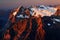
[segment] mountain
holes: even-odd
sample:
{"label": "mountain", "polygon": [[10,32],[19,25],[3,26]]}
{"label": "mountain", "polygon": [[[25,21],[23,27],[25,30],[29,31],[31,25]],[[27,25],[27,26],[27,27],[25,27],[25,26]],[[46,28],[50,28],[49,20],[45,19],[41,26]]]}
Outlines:
{"label": "mountain", "polygon": [[55,15],[60,16],[60,5],[57,5],[56,8],[58,8],[57,13],[56,11]]}
{"label": "mountain", "polygon": [[[29,8],[24,8],[23,6],[22,7],[19,7],[17,9],[15,9],[13,11],[11,11],[11,13],[9,15],[8,21],[6,22],[6,25],[1,29],[1,32],[4,36],[2,36],[2,38],[0,37],[1,40],[60,40],[59,36],[60,37],[60,25],[59,24],[60,24],[60,16],[59,15],[54,15],[58,13],[58,9],[56,9],[55,7],[44,6],[44,5],[36,6],[36,7],[29,7]],[[44,13],[45,13],[45,14]],[[50,13],[50,14],[49,13]],[[48,15],[49,14],[49,15]],[[43,16],[42,16],[43,15]]]}

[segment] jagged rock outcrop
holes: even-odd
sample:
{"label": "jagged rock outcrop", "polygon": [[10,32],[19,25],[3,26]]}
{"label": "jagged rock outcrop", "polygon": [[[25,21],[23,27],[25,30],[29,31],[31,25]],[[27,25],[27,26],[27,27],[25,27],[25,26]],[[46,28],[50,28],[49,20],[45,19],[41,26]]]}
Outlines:
{"label": "jagged rock outcrop", "polygon": [[[7,23],[6,26],[3,28],[4,30],[3,31],[4,33],[3,33],[3,37],[2,40],[56,40],[59,39],[60,36],[60,34],[58,38],[54,37],[55,34],[57,36],[56,32],[60,32],[59,30],[59,26],[60,26],[59,24],[60,24],[60,21],[59,20],[60,20],[60,16],[58,16],[60,12],[59,8],[54,15],[51,16],[51,15],[50,16],[45,16],[45,13],[43,17],[41,17],[41,15],[39,13],[42,13],[40,11],[36,9],[35,13],[34,10],[33,11],[28,8],[20,7],[19,8],[15,9],[10,13],[9,18]],[[45,9],[41,11],[44,13],[45,11],[44,11]],[[33,15],[31,13],[33,13]],[[48,10],[46,9],[46,10]],[[36,11],[38,11],[36,12]],[[58,27],[57,26],[58,25]],[[6,29],[8,29],[6,30]],[[55,31],[57,31],[55,32]],[[53,35],[51,36],[51,35]],[[44,8],[44,7],[43,7]],[[48,9],[49,9],[49,8]],[[53,12],[52,12],[53,13]],[[38,15],[37,14],[38,14]],[[59,33],[58,33],[59,34]],[[51,38],[50,38],[51,37]]]}
{"label": "jagged rock outcrop", "polygon": [[[19,19],[18,18],[16,18],[18,15],[15,17],[13,16],[13,14],[10,14],[10,17],[9,18],[12,23],[14,23],[14,25],[10,26],[10,28],[7,30],[6,33],[4,34],[4,40],[44,40],[44,34],[45,34],[45,32],[44,29],[42,28],[43,25],[42,25],[42,20],[41,17],[38,18],[37,17],[34,17],[30,15],[29,9],[25,9],[25,11],[22,12],[22,11],[20,12],[21,9],[19,9],[18,14],[21,15],[21,14],[25,16],[26,15],[26,16],[29,16],[29,18],[25,18],[24,17]],[[17,19],[18,21],[16,21]],[[22,13],[20,14],[20,13]],[[25,14],[25,15],[24,14]]]}

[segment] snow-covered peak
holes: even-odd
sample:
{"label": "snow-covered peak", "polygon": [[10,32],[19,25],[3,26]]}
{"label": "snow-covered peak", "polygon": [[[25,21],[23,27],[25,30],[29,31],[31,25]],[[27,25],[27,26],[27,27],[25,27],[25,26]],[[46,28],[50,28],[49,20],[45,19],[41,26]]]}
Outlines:
{"label": "snow-covered peak", "polygon": [[42,16],[40,17],[46,16],[50,16],[54,14],[57,10],[57,8],[47,6],[41,5],[37,7],[33,7],[29,9],[32,10],[30,12],[32,16],[37,16],[37,18],[40,14]]}
{"label": "snow-covered peak", "polygon": [[[41,17],[45,16],[49,16],[54,15],[57,10],[57,8],[47,6],[41,5],[39,6],[37,6],[28,8],[29,12],[30,12],[29,15],[38,17],[41,16]],[[23,12],[27,9],[23,7],[18,7],[15,12],[13,12],[14,17],[15,15],[19,15],[16,17],[26,18],[30,18],[26,15],[27,14]],[[27,16],[22,16],[25,15]],[[21,14],[23,15],[20,15]]]}

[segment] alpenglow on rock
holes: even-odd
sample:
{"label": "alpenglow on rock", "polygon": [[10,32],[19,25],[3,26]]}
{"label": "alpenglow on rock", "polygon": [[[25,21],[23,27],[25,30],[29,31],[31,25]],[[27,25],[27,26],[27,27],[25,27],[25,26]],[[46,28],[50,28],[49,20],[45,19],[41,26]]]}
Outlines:
{"label": "alpenglow on rock", "polygon": [[[44,5],[36,6],[34,7],[32,6],[32,7],[29,7],[27,8],[29,12],[30,12],[29,15],[37,17],[41,16],[41,17],[44,17],[44,16],[50,16],[55,14],[58,9],[54,7],[50,7],[50,6],[44,6]],[[18,14],[18,16],[16,16],[21,18],[26,18],[26,17],[29,18],[28,15],[25,14],[25,12],[22,11],[26,10],[26,8],[23,7],[21,7],[21,11],[19,11],[19,9],[20,7],[17,9],[18,11],[14,12],[16,14],[13,15]],[[24,14],[25,16],[23,16]],[[19,12],[18,11],[19,11]]]}
{"label": "alpenglow on rock", "polygon": [[57,10],[57,8],[47,6],[41,5],[36,7],[31,7],[30,9],[31,11],[30,12],[32,16],[40,17],[38,16],[41,15],[41,17],[45,16],[49,16],[54,15]]}

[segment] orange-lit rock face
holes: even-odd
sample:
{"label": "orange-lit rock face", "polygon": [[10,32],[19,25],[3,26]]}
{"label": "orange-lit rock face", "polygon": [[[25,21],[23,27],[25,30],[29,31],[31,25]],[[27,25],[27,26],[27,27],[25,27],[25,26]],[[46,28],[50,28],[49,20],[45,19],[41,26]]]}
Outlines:
{"label": "orange-lit rock face", "polygon": [[60,9],[58,9],[55,14],[56,16],[60,16]]}
{"label": "orange-lit rock face", "polygon": [[44,40],[45,31],[44,31],[42,27],[43,25],[42,26],[42,22],[41,18],[37,18],[36,21],[38,26],[37,31],[36,40]]}
{"label": "orange-lit rock face", "polygon": [[[11,13],[10,18],[12,19],[10,19],[12,23],[16,22],[12,27],[11,25],[12,28],[11,28],[6,31],[7,33],[4,34],[4,39],[7,40],[44,40],[44,36],[45,32],[42,27],[43,25],[42,26],[42,22],[41,18],[33,17],[27,18],[29,19],[25,19],[19,20],[17,23],[16,20],[15,16],[14,18],[13,15]],[[27,10],[25,11],[27,15],[29,15],[29,11]],[[13,32],[12,33],[12,31],[13,31]],[[13,37],[12,38],[12,36],[13,36]]]}
{"label": "orange-lit rock face", "polygon": [[30,16],[30,13],[28,9],[25,10],[26,15]]}
{"label": "orange-lit rock face", "polygon": [[[20,19],[20,20],[16,22],[16,15],[17,15],[19,11],[19,7],[18,9],[14,9],[16,10],[14,11],[10,14],[9,19],[12,23],[16,23],[12,25],[10,29],[8,29],[4,35],[4,40],[44,40],[45,34],[45,30],[41,27],[43,27],[41,16],[42,15],[37,14],[40,16],[38,17],[34,16],[30,16],[30,13],[28,9],[27,9],[22,13],[25,14],[30,17],[28,18]],[[58,9],[56,13],[53,15],[59,16],[60,14],[60,9]]]}
{"label": "orange-lit rock face", "polygon": [[7,31],[4,35],[4,40],[10,40],[10,36],[11,37],[9,33],[9,30],[7,30]]}

